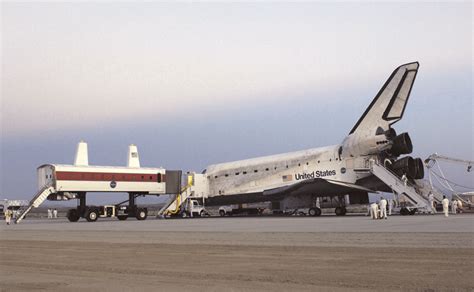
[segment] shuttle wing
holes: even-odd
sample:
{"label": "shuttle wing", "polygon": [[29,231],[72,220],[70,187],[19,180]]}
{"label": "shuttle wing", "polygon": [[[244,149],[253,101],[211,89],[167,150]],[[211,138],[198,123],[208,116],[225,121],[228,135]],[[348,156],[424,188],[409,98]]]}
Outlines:
{"label": "shuttle wing", "polygon": [[399,121],[402,117],[412,89],[417,73],[419,66],[419,62],[414,62],[412,63],[404,64],[395,69],[364,113],[360,118],[353,128],[350,133],[369,131],[380,127],[384,130],[388,130],[389,126]]}
{"label": "shuttle wing", "polygon": [[342,195],[359,192],[374,192],[376,191],[354,184],[345,182],[318,178],[306,180],[291,185],[265,190],[262,192],[258,192],[238,194],[221,195],[209,197],[206,201],[206,205],[211,206],[218,206],[234,204],[250,203],[280,200],[287,196],[290,196],[309,193],[319,196]]}
{"label": "shuttle wing", "polygon": [[346,182],[327,179],[319,178],[315,178],[313,179],[305,180],[295,184],[274,189],[266,190],[263,193],[264,196],[279,195],[285,196],[286,195],[297,195],[301,193],[311,193],[315,195],[327,196],[347,194],[347,193],[364,191],[365,192],[376,192],[376,191],[354,184]]}

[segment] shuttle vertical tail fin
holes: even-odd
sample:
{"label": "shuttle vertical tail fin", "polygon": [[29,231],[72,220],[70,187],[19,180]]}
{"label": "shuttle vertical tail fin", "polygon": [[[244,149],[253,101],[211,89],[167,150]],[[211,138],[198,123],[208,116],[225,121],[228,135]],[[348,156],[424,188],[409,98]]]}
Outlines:
{"label": "shuttle vertical tail fin", "polygon": [[369,131],[380,127],[384,130],[388,130],[390,126],[400,120],[403,116],[404,111],[414,83],[419,66],[419,62],[414,62],[402,65],[395,69],[369,106],[353,128],[350,133]]}

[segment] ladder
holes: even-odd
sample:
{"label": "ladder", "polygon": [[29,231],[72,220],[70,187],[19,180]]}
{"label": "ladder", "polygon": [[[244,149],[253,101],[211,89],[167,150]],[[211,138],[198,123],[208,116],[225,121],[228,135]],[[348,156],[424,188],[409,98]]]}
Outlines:
{"label": "ladder", "polygon": [[193,193],[190,188],[192,186],[189,184],[182,188],[180,193],[175,195],[171,197],[165,205],[160,209],[158,213],[158,217],[162,217],[168,215],[175,215],[180,213],[181,209],[181,205],[187,201],[187,200],[192,194]]}
{"label": "ladder", "polygon": [[431,185],[429,181],[424,179],[417,179],[419,180],[415,180],[415,183],[417,188],[422,194],[426,199],[430,192],[433,194],[434,199],[437,203],[441,203],[442,200],[445,195],[443,192]]}
{"label": "ladder", "polygon": [[31,210],[34,206],[34,208],[38,208],[47,198],[50,194],[52,194],[56,192],[55,188],[52,186],[47,185],[45,186],[39,190],[30,202],[28,206],[21,214],[16,220],[15,223],[20,223],[24,218]]}
{"label": "ladder", "polygon": [[414,186],[407,182],[402,181],[399,177],[388,169],[381,165],[375,160],[371,158],[370,163],[370,172],[382,181],[387,185],[395,192],[400,195],[405,196],[414,207],[418,209],[424,209],[431,210],[428,200],[422,195],[417,192]]}

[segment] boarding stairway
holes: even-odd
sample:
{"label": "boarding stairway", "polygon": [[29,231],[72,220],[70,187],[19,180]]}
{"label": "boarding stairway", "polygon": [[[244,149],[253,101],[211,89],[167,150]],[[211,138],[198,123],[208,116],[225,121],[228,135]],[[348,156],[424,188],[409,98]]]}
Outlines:
{"label": "boarding stairway", "polygon": [[157,217],[164,217],[174,215],[179,215],[182,210],[181,205],[187,202],[187,200],[193,193],[191,189],[191,185],[189,182],[187,185],[182,188],[180,193],[175,195],[171,197],[168,201],[159,211]]}
{"label": "boarding stairway", "polygon": [[391,188],[394,192],[407,198],[409,202],[410,202],[414,209],[431,211],[431,207],[426,196],[418,192],[414,185],[407,181],[407,182],[402,181],[399,177],[390,170],[386,168],[375,160],[371,159],[370,162],[370,172],[382,181]]}
{"label": "boarding stairway", "polygon": [[33,207],[37,208],[47,199],[49,195],[55,193],[55,188],[49,185],[45,186],[39,190],[30,202],[28,206],[21,214],[16,220],[15,223],[20,223],[29,212],[30,212]]}
{"label": "boarding stairway", "polygon": [[443,199],[443,195],[444,197],[446,195],[438,189],[431,185],[429,181],[424,179],[417,179],[419,180],[414,180],[416,185],[416,187],[423,196],[426,194],[426,197],[430,192],[433,194],[435,202],[439,203],[440,204]]}

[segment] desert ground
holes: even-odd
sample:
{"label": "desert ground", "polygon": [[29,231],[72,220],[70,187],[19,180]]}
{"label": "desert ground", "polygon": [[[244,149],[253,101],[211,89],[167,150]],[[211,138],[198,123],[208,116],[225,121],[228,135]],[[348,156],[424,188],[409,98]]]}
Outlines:
{"label": "desert ground", "polygon": [[345,216],[299,217],[159,219],[117,221],[112,219],[101,219],[93,223],[82,221],[73,224],[65,220],[26,219],[21,224],[6,226],[3,222],[0,228],[0,291],[24,291],[33,290],[56,291],[98,290],[217,291],[396,291],[474,291],[474,214],[445,217],[439,215],[393,216],[386,220],[372,220],[364,216]]}

